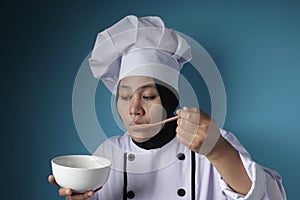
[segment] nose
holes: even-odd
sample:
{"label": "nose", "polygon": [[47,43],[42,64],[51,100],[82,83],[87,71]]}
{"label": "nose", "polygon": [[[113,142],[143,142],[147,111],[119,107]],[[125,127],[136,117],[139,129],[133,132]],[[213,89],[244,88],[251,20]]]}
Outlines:
{"label": "nose", "polygon": [[130,100],[129,105],[129,112],[130,116],[134,116],[133,117],[138,115],[141,116],[145,114],[145,112],[142,106],[142,102],[136,97],[132,97]]}

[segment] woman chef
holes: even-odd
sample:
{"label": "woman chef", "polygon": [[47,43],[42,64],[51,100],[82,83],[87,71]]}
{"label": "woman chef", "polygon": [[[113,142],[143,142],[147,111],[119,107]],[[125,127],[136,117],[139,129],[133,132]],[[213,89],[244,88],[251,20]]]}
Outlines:
{"label": "woman chef", "polygon": [[[190,47],[186,42],[176,31],[169,29],[159,17],[148,17],[138,18],[134,16],[127,16],[116,24],[102,32],[98,36],[89,62],[93,75],[102,81],[112,93],[116,95],[116,104],[118,113],[127,131],[123,135],[110,138],[98,147],[94,155],[109,158],[112,162],[112,169],[107,183],[99,191],[90,191],[84,194],[73,194],[71,188],[60,188],[59,194],[73,200],[78,199],[108,200],[125,199],[153,199],[157,200],[166,199],[218,200],[227,199],[282,200],[286,198],[279,174],[256,163],[251,159],[249,154],[232,133],[219,129],[217,123],[207,114],[197,108],[184,107],[176,112],[179,117],[176,121],[154,126],[150,128],[138,128],[134,125],[154,123],[174,116],[174,112],[178,104],[178,76],[183,65],[191,59]],[[51,174],[48,181],[55,184],[55,180]]]}

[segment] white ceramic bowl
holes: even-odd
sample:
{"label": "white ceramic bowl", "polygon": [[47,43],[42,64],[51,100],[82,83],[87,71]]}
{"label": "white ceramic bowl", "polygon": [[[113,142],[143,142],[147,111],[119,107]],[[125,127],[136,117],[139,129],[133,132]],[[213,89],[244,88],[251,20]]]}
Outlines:
{"label": "white ceramic bowl", "polygon": [[88,155],[67,155],[63,156],[57,157],[51,160],[52,170],[53,175],[57,183],[62,187],[67,188],[71,188],[74,192],[81,193],[91,190],[94,190],[102,187],[107,180],[110,172],[111,162],[105,158]]}

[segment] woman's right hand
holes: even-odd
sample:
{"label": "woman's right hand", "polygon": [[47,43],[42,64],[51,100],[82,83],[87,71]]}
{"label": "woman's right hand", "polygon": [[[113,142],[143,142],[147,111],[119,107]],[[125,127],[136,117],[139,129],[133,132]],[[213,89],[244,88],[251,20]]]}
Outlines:
{"label": "woman's right hand", "polygon": [[[75,193],[73,193],[72,189],[68,188],[60,188],[59,191],[58,190],[60,196],[65,196],[67,200],[86,200],[86,199],[94,196],[96,191],[89,191],[85,193],[79,193],[81,194]],[[53,175],[49,175],[48,180],[51,184],[58,186]]]}

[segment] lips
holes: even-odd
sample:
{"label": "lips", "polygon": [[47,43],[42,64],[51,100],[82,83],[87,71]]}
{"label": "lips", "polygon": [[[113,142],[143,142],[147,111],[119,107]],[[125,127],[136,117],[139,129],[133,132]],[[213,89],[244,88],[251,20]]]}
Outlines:
{"label": "lips", "polygon": [[142,122],[138,121],[134,121],[129,124],[131,125],[135,125],[144,124]]}

